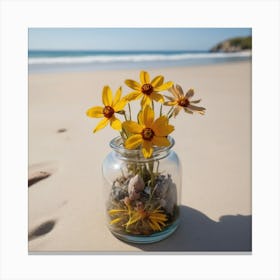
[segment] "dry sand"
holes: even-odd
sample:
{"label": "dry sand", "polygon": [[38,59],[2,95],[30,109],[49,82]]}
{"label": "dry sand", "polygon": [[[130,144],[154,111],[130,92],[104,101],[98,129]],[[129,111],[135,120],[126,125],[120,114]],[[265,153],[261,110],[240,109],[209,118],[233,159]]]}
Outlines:
{"label": "dry sand", "polygon": [[29,225],[29,252],[55,251],[60,252],[109,252],[148,251],[251,251],[251,62],[238,62],[218,65],[156,69],[149,71],[152,76],[162,74],[168,80],[173,80],[185,89],[192,87],[195,89],[195,96],[202,99],[202,106],[207,108],[205,116],[180,114],[173,123],[176,129],[172,135],[176,142],[174,149],[179,155],[183,166],[182,203],[181,213],[182,219],[180,228],[169,239],[150,245],[137,245],[127,244],[115,238],[106,228],[102,191],[102,179],[101,166],[103,159],[110,150],[109,141],[118,134],[109,127],[93,135],[92,130],[99,120],[86,117],[85,112],[89,107],[101,105],[101,94],[103,86],[108,84],[114,91],[122,84],[125,95],[129,90],[122,82],[128,78],[138,80],[139,71],[131,70],[44,74],[33,74],[29,76]]}

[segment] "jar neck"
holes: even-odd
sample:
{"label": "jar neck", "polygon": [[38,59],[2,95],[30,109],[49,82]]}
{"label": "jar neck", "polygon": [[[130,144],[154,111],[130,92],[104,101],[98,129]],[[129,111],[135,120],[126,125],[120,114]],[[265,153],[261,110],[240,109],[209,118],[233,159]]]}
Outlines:
{"label": "jar neck", "polygon": [[153,155],[149,158],[144,158],[142,151],[140,147],[137,149],[126,149],[124,146],[123,139],[119,136],[114,138],[110,141],[110,146],[117,156],[124,160],[135,162],[148,162],[161,159],[167,157],[175,143],[174,139],[168,135],[168,139],[170,143],[171,144],[167,147],[159,147],[157,146],[153,147]]}

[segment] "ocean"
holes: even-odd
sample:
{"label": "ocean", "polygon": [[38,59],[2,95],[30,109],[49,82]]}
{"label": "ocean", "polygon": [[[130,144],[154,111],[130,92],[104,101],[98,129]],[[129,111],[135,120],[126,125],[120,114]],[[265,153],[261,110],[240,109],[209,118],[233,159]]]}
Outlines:
{"label": "ocean", "polygon": [[204,65],[238,61],[251,60],[251,52],[221,53],[214,53],[207,51],[88,51],[36,50],[29,50],[28,55],[28,67],[29,73],[67,72],[78,71],[113,70],[111,69],[148,69],[164,67],[181,66]]}

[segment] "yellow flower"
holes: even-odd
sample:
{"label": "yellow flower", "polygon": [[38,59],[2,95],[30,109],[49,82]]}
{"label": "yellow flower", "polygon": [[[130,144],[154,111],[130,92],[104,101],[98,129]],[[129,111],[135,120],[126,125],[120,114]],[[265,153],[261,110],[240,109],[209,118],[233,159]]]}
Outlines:
{"label": "yellow flower", "polygon": [[125,147],[128,149],[134,149],[142,145],[142,152],[145,158],[151,157],[153,150],[153,145],[158,146],[169,146],[170,143],[166,136],[174,130],[174,126],[168,124],[168,120],[166,116],[162,116],[154,121],[154,112],[150,106],[146,106],[143,111],[139,112],[139,123],[132,121],[125,121],[123,124],[123,129],[127,132],[133,134],[125,142]]}
{"label": "yellow flower", "polygon": [[142,226],[144,230],[147,227],[151,228],[154,231],[161,231],[163,226],[164,228],[166,225],[165,223],[168,219],[166,215],[163,210],[160,210],[158,206],[158,208],[149,210],[148,209],[138,208],[132,211],[131,216],[126,225],[127,230],[130,226],[135,224],[140,221],[142,222]]}
{"label": "yellow flower", "polygon": [[161,231],[163,226],[164,227],[166,226],[166,222],[168,219],[166,214],[164,214],[164,211],[160,209],[160,207],[153,209],[145,209],[143,205],[132,208],[129,203],[125,203],[125,205],[123,205],[118,209],[112,209],[108,211],[108,214],[113,217],[110,223],[112,225],[116,224],[126,228],[127,231],[136,230],[142,233]]}
{"label": "yellow flower", "polygon": [[190,98],[193,97],[194,93],[194,89],[189,89],[185,95],[184,94],[182,89],[180,85],[176,85],[174,88],[174,84],[168,91],[172,93],[173,97],[165,96],[170,101],[165,102],[164,105],[171,106],[175,106],[174,113],[175,118],[183,107],[185,112],[192,114],[193,112],[197,112],[201,114],[204,114],[206,109],[202,107],[199,107],[192,104],[198,104],[201,100],[202,99],[198,100],[190,101]]}
{"label": "yellow flower", "polygon": [[164,77],[162,76],[157,76],[151,81],[150,82],[150,77],[148,72],[144,71],[140,71],[140,83],[137,82],[133,80],[127,80],[125,81],[126,85],[136,91],[134,91],[128,94],[125,98],[129,101],[138,99],[142,97],[141,104],[142,107],[145,107],[146,105],[150,105],[152,100],[162,102],[164,102],[164,99],[162,95],[158,93],[158,92],[166,90],[170,88],[173,84],[171,81],[164,83]]}
{"label": "yellow flower", "polygon": [[117,224],[121,223],[121,225],[125,225],[128,219],[129,219],[130,211],[128,208],[124,208],[120,209],[112,209],[107,212],[112,216],[115,216],[113,220],[111,220],[110,224],[113,225],[113,224]]}
{"label": "yellow flower", "polygon": [[89,109],[88,109],[86,113],[88,117],[97,118],[103,118],[98,124],[94,130],[94,133],[103,128],[110,122],[111,127],[116,130],[120,130],[122,129],[122,125],[120,120],[119,119],[115,117],[115,113],[122,110],[125,106],[127,102],[124,98],[122,100],[121,97],[121,87],[118,89],[113,99],[112,91],[109,86],[104,86],[102,95],[102,99],[104,107],[100,106],[93,107]]}

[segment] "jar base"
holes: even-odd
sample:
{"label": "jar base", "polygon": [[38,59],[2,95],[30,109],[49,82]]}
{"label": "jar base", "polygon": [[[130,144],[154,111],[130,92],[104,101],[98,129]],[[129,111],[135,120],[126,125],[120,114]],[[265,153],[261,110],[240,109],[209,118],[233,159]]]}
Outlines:
{"label": "jar base", "polygon": [[161,241],[161,240],[165,239],[174,233],[177,229],[179,225],[179,219],[177,219],[174,223],[164,230],[160,232],[155,233],[151,235],[146,236],[142,235],[135,235],[123,234],[110,230],[112,234],[116,237],[121,240],[129,243],[142,244],[149,244]]}

